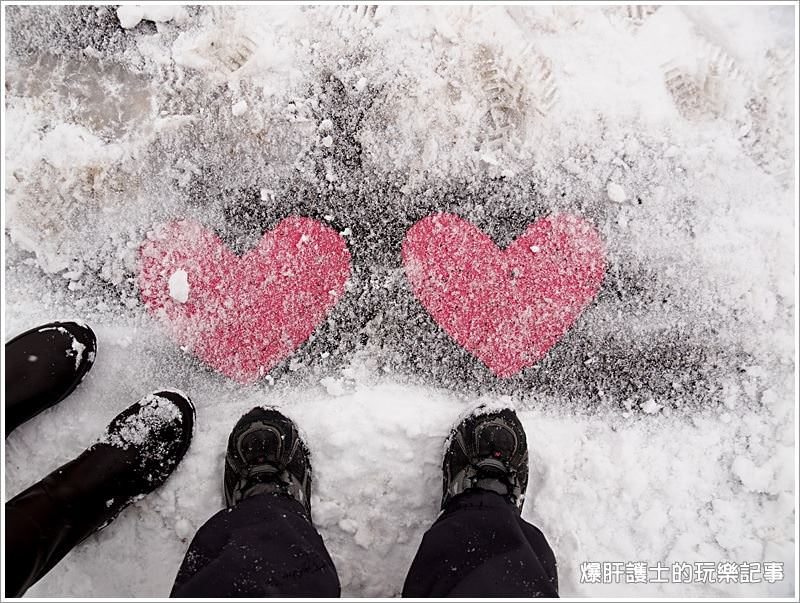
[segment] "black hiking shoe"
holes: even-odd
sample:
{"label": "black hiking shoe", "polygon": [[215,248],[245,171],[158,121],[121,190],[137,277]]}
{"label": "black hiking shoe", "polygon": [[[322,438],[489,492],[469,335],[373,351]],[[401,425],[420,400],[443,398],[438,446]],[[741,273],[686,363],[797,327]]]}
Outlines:
{"label": "black hiking shoe", "polygon": [[86,325],[73,322],[52,322],[35,328],[21,334],[6,343],[5,372],[5,400],[6,416],[5,433],[6,437],[18,426],[66,398],[81,382],[93,364],[97,349],[95,333]]}
{"label": "black hiking shoe", "polygon": [[448,438],[443,464],[443,495],[441,509],[445,508],[451,499],[464,491],[476,488],[495,492],[501,495],[521,510],[528,481],[528,451],[524,429],[515,412],[508,408],[493,410],[481,405],[455,427]]}
{"label": "black hiking shoe", "polygon": [[311,518],[310,501],[312,474],[308,450],[293,421],[274,409],[256,407],[241,417],[233,429],[229,438],[225,462],[224,485],[226,506],[231,507],[247,497],[264,493],[289,495],[302,504]]}
{"label": "black hiking shoe", "polygon": [[145,397],[114,418],[103,435],[89,448],[80,455],[6,503],[6,513],[21,519],[20,530],[31,530],[35,526],[33,533],[6,537],[6,544],[34,538],[28,549],[32,547],[36,550],[36,568],[26,568],[27,574],[10,590],[21,593],[47,572],[75,546],[93,533],[106,526],[126,507],[163,484],[179,463],[190,445],[194,424],[194,408],[188,397],[177,391],[161,391]]}

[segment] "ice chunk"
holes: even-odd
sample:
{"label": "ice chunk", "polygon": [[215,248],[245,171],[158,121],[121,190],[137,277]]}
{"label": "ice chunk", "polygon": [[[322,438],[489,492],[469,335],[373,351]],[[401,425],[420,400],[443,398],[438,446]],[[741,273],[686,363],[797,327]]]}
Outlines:
{"label": "ice chunk", "polygon": [[607,186],[607,193],[610,200],[616,203],[622,203],[626,201],[627,195],[624,189],[617,183],[610,182]]}
{"label": "ice chunk", "polygon": [[121,27],[125,29],[131,29],[137,26],[144,17],[144,9],[142,6],[132,5],[122,5],[117,10],[117,14],[119,21]]}
{"label": "ice chunk", "polygon": [[177,269],[170,277],[168,283],[169,291],[169,295],[179,303],[184,303],[188,300],[190,288],[188,281],[188,276],[186,271],[182,269]]}
{"label": "ice chunk", "polygon": [[653,414],[657,413],[661,410],[662,406],[658,404],[655,400],[651,398],[644,402],[641,406],[642,411],[648,414]]}
{"label": "ice chunk", "polygon": [[122,5],[117,10],[117,16],[121,27],[125,29],[131,29],[135,27],[144,19],[160,23],[164,23],[170,21],[181,22],[186,19],[187,14],[183,7],[175,5],[171,6],[158,6]]}

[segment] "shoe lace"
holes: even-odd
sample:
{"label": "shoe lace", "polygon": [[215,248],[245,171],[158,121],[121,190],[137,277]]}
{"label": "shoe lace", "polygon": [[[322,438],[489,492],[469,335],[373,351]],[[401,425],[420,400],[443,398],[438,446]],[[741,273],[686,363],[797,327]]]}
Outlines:
{"label": "shoe lace", "polygon": [[236,487],[234,498],[238,501],[256,494],[267,493],[289,493],[290,489],[290,484],[285,471],[270,463],[265,462],[248,468],[241,474]]}

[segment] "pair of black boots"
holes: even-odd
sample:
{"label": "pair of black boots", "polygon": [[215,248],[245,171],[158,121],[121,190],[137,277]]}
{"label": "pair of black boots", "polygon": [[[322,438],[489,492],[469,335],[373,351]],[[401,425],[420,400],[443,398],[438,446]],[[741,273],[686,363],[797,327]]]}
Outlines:
{"label": "pair of black boots", "polygon": [[[188,450],[193,433],[195,410],[190,398],[178,391],[158,391],[141,399],[113,419],[102,436],[79,456],[56,470],[6,503],[6,596],[20,596],[45,574],[75,546],[93,533],[107,525],[127,506],[163,484]],[[38,327],[18,336],[6,344],[5,423],[6,437],[20,425],[66,398],[81,382],[93,365],[97,348],[95,335],[88,326],[74,322],[55,322]]]}
{"label": "pair of black boots", "polygon": [[[109,425],[104,434],[88,450],[6,503],[6,558],[7,596],[20,596],[83,539],[110,523],[123,509],[163,484],[187,452],[193,434],[195,410],[189,398],[180,392],[168,390],[152,393],[122,412]],[[257,494],[287,495],[302,503],[310,519],[312,474],[309,451],[293,422],[274,408],[254,408],[238,421],[229,437],[224,474],[224,495],[228,507]],[[20,424],[67,397],[91,368],[96,352],[96,339],[89,326],[69,322],[47,324],[20,335],[6,344],[6,436]],[[492,409],[482,406],[461,420],[451,432],[444,457],[442,509],[456,495],[473,488],[494,491],[521,509],[528,478],[528,454],[525,433],[514,411],[506,408]]]}

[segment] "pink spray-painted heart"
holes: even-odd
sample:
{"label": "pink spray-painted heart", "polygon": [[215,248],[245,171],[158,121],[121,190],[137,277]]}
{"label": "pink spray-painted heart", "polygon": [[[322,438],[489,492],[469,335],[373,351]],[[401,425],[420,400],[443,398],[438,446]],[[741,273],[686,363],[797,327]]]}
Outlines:
{"label": "pink spray-painted heart", "polygon": [[603,280],[606,265],[602,240],[594,227],[576,216],[560,214],[541,219],[529,226],[523,234],[504,251],[474,225],[456,216],[444,213],[426,217],[415,224],[406,235],[402,247],[402,256],[406,274],[415,294],[433,318],[455,341],[482,361],[499,377],[509,377],[542,358],[561,338],[596,294]]}
{"label": "pink spray-painted heart", "polygon": [[242,383],[252,382],[272,369],[307,339],[341,297],[350,274],[350,255],[343,239],[337,232],[313,219],[302,217],[289,217],[265,234],[258,244],[242,257],[236,256],[214,233],[191,221],[176,221],[167,224],[141,246],[139,281],[142,299],[150,312],[166,325],[172,336],[188,351],[226,375]]}

